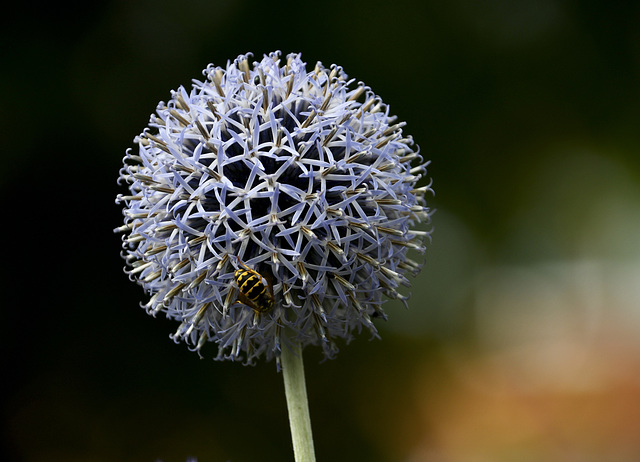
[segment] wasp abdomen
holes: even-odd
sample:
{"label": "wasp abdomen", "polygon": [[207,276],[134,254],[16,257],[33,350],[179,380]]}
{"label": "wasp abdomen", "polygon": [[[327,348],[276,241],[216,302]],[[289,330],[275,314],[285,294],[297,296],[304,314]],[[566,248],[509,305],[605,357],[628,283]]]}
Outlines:
{"label": "wasp abdomen", "polygon": [[239,260],[242,267],[236,270],[234,274],[235,281],[240,290],[240,301],[248,305],[256,311],[261,312],[268,311],[273,307],[274,301],[271,286],[263,276],[257,272],[247,267]]}
{"label": "wasp abdomen", "polygon": [[260,295],[266,292],[267,288],[266,280],[262,276],[255,272],[242,269],[240,269],[235,272],[235,279],[242,293],[252,300],[256,300]]}

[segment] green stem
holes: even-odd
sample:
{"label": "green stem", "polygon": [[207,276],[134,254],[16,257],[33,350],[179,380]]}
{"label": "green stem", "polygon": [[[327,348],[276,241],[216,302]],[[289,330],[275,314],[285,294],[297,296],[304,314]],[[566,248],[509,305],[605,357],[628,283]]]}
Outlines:
{"label": "green stem", "polygon": [[315,462],[315,457],[305,381],[301,344],[296,343],[291,349],[286,346],[282,347],[281,359],[287,404],[295,458],[295,462]]}

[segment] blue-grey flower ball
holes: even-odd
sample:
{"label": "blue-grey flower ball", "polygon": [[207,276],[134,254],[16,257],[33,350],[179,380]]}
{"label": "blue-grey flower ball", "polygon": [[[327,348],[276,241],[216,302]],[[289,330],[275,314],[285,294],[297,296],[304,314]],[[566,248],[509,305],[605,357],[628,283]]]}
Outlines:
{"label": "blue-grey flower ball", "polygon": [[389,299],[407,300],[408,295],[400,292],[400,286],[410,286],[406,275],[419,272],[429,232],[414,229],[419,222],[429,224],[431,213],[424,196],[431,191],[430,183],[417,187],[418,181],[426,176],[426,163],[387,106],[369,87],[348,77],[340,66],[325,67],[319,62],[309,70],[298,54],[282,57],[278,51],[252,63],[250,54],[242,55],[224,67],[207,66],[202,81],[194,80],[190,91],[182,87],[172,92],[169,102],[160,102],[147,127],[135,140],[138,149],[127,151],[120,177],[130,191],[116,200],[124,205],[123,246],[127,272],[150,296],[143,309],[154,316],[161,313],[179,322],[172,339],[185,342],[200,353],[209,341],[217,345],[216,359],[242,360],[251,364],[256,358],[277,359],[282,348],[293,342],[321,345],[327,358],[337,351],[335,339],[349,340],[364,327],[377,337],[374,318],[387,319],[382,305]]}

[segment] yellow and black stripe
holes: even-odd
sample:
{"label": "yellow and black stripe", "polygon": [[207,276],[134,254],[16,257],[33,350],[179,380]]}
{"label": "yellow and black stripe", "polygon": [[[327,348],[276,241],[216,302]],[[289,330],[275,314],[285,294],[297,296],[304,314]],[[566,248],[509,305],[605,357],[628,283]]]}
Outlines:
{"label": "yellow and black stripe", "polygon": [[264,276],[243,264],[238,257],[238,263],[242,266],[235,271],[234,276],[237,285],[240,290],[240,294],[239,301],[249,306],[258,312],[265,312],[270,310],[273,306],[274,300],[271,287]]}

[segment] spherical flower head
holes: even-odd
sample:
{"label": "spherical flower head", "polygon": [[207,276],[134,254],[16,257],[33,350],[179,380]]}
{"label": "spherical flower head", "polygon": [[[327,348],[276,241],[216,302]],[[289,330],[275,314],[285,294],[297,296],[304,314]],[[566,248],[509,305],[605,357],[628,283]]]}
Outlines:
{"label": "spherical flower head", "polygon": [[244,360],[250,364],[256,357],[277,358],[284,342],[321,345],[327,358],[335,354],[335,338],[349,339],[364,327],[377,337],[372,318],[386,318],[382,305],[386,299],[407,300],[397,289],[408,285],[407,273],[417,274],[422,264],[408,257],[415,251],[423,253],[427,232],[412,229],[418,222],[431,220],[424,197],[430,186],[415,187],[426,171],[426,163],[382,100],[363,84],[351,81],[339,66],[324,67],[319,62],[309,71],[299,55],[290,55],[283,61],[277,51],[250,65],[251,55],[242,55],[224,68],[208,65],[202,82],[195,80],[190,91],[180,86],[167,103],[161,102],[143,133],[136,137],[137,153],[128,150],[119,179],[128,184],[130,195],[118,195],[117,202],[124,203],[123,254],[128,266],[124,269],[151,297],[143,307],[152,315],[162,313],[180,323],[172,339],[186,342],[199,352],[208,341],[218,345],[217,359]]}

